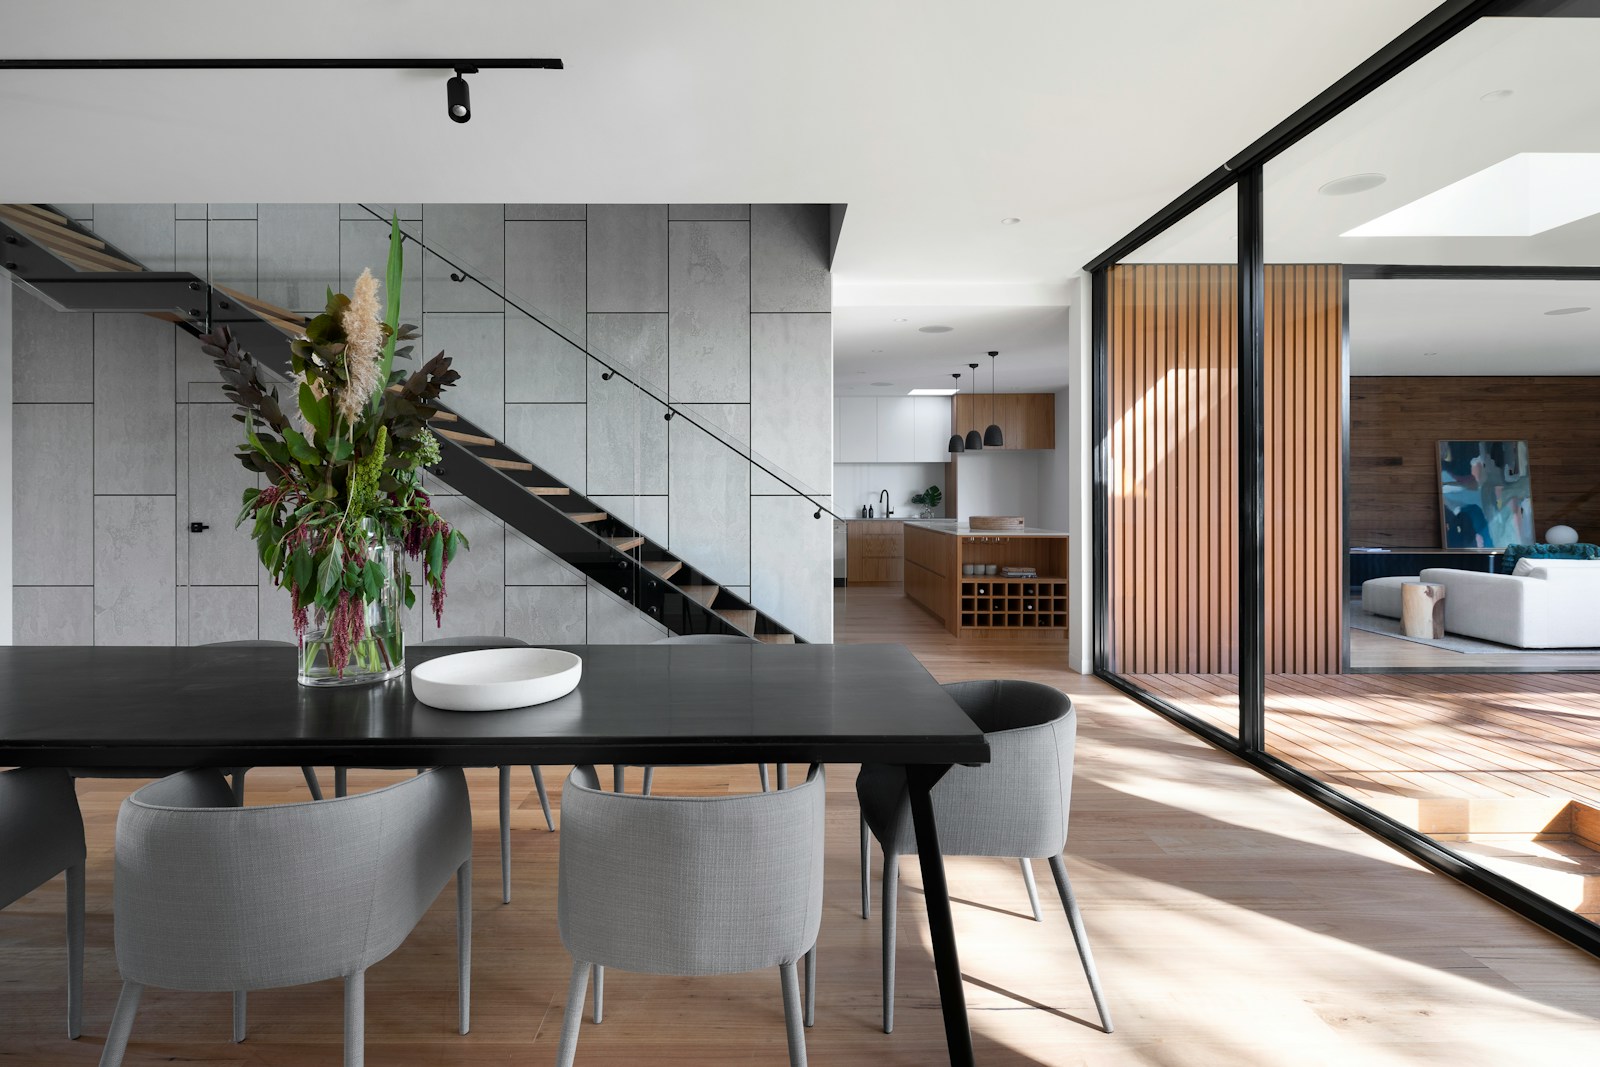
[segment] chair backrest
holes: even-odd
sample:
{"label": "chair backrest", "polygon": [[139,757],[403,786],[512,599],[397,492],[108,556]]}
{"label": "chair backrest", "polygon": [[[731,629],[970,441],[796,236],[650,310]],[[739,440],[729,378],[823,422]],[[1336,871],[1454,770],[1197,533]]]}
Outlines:
{"label": "chair backrest", "polygon": [[735,644],[750,644],[757,643],[753,638],[737,635],[709,634],[675,636],[661,639],[650,643],[658,645],[712,645]]}
{"label": "chair backrest", "polygon": [[86,854],[83,822],[71,779],[65,770],[54,768],[21,768],[0,772],[0,909],[27,894],[62,871],[83,862]]}
{"label": "chair backrest", "polygon": [[575,959],[642,973],[698,975],[748,972],[795,961],[815,944],[821,920],[825,781],[821,766],[814,766],[803,785],[776,792],[713,798],[646,796],[602,791],[593,767],[578,767],[569,775],[562,795],[558,919],[562,940]]}
{"label": "chair backrest", "polygon": [[420,642],[418,647],[448,647],[473,646],[490,648],[495,647],[528,647],[529,643],[520,639],[498,635],[483,635],[485,636],[442,637]]}
{"label": "chair backrest", "polygon": [[941,848],[946,854],[1018,857],[1040,857],[1060,854],[1066,843],[1077,718],[1070,698],[1049,685],[1019,680],[985,680],[949,684],[943,687],[984,732],[992,753],[990,764],[952,768],[935,787],[932,794]]}
{"label": "chair backrest", "polygon": [[115,936],[118,965],[125,979],[169,989],[235,990],[292,985],[352,974],[387,956],[399,945],[471,852],[470,810],[463,772],[455,768],[430,771],[385,789],[348,797],[287,805],[236,807],[227,781],[215,770],[187,770],[135,791],[121,806],[116,833]]}

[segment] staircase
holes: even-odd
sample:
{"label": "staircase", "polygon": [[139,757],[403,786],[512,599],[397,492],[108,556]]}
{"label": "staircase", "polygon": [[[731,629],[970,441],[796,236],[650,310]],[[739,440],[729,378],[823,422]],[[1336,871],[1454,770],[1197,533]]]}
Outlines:
{"label": "staircase", "polygon": [[[794,633],[704,573],[589,500],[458,413],[445,409],[432,419],[442,461],[430,471],[462,494],[675,634],[737,634],[780,645],[801,641]],[[168,321],[197,337],[225,324],[266,369],[287,380],[290,372],[287,340],[302,333],[306,317],[186,272],[153,272],[56,211],[34,204],[3,204],[0,213],[0,262],[20,281],[58,309],[81,312],[138,312]],[[819,517],[827,508],[813,499]],[[681,414],[667,404],[667,418]],[[738,452],[714,433],[712,439]]]}

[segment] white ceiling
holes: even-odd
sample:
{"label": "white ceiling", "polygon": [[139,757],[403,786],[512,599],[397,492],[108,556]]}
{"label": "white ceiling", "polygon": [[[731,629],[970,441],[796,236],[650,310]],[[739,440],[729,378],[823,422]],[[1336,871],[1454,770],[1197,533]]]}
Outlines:
{"label": "white ceiling", "polygon": [[[980,392],[989,392],[991,375],[989,350],[1001,352],[993,362],[993,375],[999,392],[1037,392],[1058,390],[1067,384],[1071,309],[1062,306],[1012,307],[847,306],[835,309],[835,390],[838,395],[903,395],[913,388],[959,388],[963,392],[973,392],[974,378],[967,364],[979,362],[976,380]],[[953,327],[949,333],[925,334],[918,329],[931,324]],[[958,370],[964,376],[958,384],[949,376]]]}
{"label": "white ceiling", "polygon": [[[1600,281],[1406,279],[1402,280],[1354,280],[1350,283],[1349,348],[1352,375],[1600,375]],[[1549,310],[1587,306],[1591,312],[1548,317]]]}

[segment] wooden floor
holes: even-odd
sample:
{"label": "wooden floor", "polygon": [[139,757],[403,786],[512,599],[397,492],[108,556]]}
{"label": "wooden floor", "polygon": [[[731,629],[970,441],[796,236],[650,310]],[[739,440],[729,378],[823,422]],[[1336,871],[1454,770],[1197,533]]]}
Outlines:
{"label": "wooden floor", "polygon": [[[1074,695],[1081,718],[1068,862],[1118,1027],[1101,1034],[1060,907],[1034,925],[1014,863],[952,859],[949,877],[979,1063],[987,1064],[1226,1065],[1448,1063],[1452,1066],[1593,1063],[1600,1024],[1600,964],[1466,889],[1428,871],[1095,682],[1064,670],[1065,649],[955,640],[890,588],[841,592],[836,617],[840,641],[902,641],[942,680],[1003,675],[1048,681]],[[556,835],[545,832],[526,770],[517,776],[513,904],[499,904],[494,773],[472,774],[476,840],[474,1030],[465,1038],[452,1033],[454,904],[447,892],[403,947],[368,976],[368,1062],[379,1065],[552,1063],[570,964],[554,931]],[[878,924],[859,918],[853,767],[830,767],[827,855],[817,1026],[807,1034],[815,1065],[920,1065],[941,1062],[943,1043],[915,864],[904,865],[896,1033],[879,1032]],[[111,939],[111,834],[117,806],[131,782],[84,782],[79,785],[91,843],[85,1037],[66,1041],[60,879],[0,912],[0,1063],[94,1064],[118,986]],[[583,1028],[579,1064],[773,1064],[785,1061],[777,974],[705,979],[662,978],[609,974],[606,1022]],[[126,1063],[329,1065],[340,1063],[340,985],[324,984],[252,995],[249,1041],[231,1046],[226,995],[148,992]],[[703,793],[754,788],[752,768],[661,770],[658,785]],[[297,770],[252,772],[253,803],[304,798]],[[387,779],[355,775],[359,788]]]}

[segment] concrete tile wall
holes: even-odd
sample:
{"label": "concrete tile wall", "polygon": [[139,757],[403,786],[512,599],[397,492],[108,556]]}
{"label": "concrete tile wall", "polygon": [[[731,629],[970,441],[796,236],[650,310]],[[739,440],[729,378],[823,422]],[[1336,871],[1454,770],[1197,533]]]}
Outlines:
{"label": "concrete tile wall", "polygon": [[[471,281],[451,281],[451,264],[408,247],[401,319],[423,327],[419,355],[448,350],[464,378],[453,399],[471,417],[632,525],[813,640],[831,640],[831,524],[810,519],[810,506],[690,425],[691,418],[761,454],[821,492],[831,491],[831,298],[826,267],[827,208],[801,205],[435,205],[393,204],[406,230],[560,327],[560,337]],[[225,441],[233,431],[208,361],[189,337],[144,316],[58,314],[20,294],[15,322],[17,639],[66,643],[134,643],[291,637],[287,593],[275,588],[230,528],[248,476]],[[74,205],[70,213],[152,267],[190,269],[300,312],[320,312],[328,284],[347,289],[364,266],[383,272],[389,227],[357,205]],[[663,635],[657,625],[436,481],[441,508],[468,533],[473,548],[452,565],[443,631],[418,604],[407,637],[505,633],[535,641],[641,641]],[[600,379],[602,365],[570,342],[577,342],[642,386]],[[690,417],[665,422],[666,400]],[[212,529],[191,535],[189,521],[204,520]]]}

